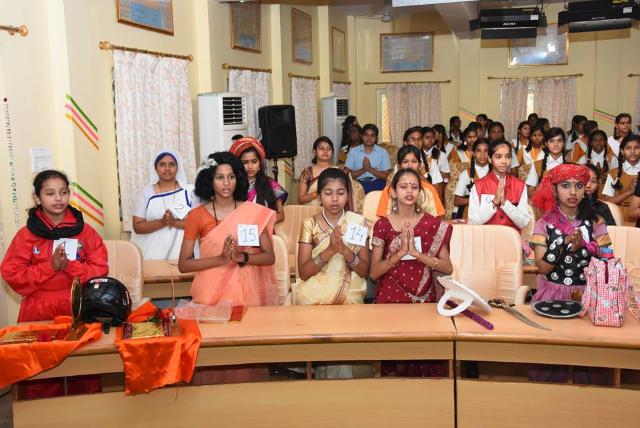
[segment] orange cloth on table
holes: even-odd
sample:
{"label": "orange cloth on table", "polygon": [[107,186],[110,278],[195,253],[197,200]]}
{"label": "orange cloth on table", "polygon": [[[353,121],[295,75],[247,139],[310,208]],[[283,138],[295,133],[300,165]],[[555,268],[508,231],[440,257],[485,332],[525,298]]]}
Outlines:
{"label": "orange cloth on table", "polygon": [[[424,180],[420,180],[421,188],[424,192],[431,194],[435,211],[428,213],[436,217],[443,216],[446,212],[443,206],[437,191],[432,184]],[[387,217],[389,214],[390,192],[391,186],[386,186],[381,193],[376,213],[377,217]]]}
{"label": "orange cloth on table", "polygon": [[[102,335],[100,323],[86,324],[87,330],[79,340],[71,341],[62,340],[49,342],[40,342],[0,345],[0,388],[28,378],[59,365],[67,356],[77,348],[85,344],[100,339]],[[19,331],[34,331],[68,329],[71,325],[71,316],[58,317],[50,324],[31,324],[7,327],[0,330],[0,339],[7,333]]]}
{"label": "orange cloth on table", "polygon": [[[190,320],[177,320],[182,332],[180,336],[128,339],[122,339],[122,328],[117,328],[116,345],[122,359],[125,371],[125,394],[145,393],[157,388],[183,381],[189,382],[192,378],[201,341],[201,336],[197,322]],[[152,317],[157,308],[151,303],[147,302],[131,313],[128,318],[128,322],[142,322]]]}
{"label": "orange cloth on table", "polygon": [[[263,306],[278,305],[279,299],[275,279],[275,266],[258,266],[249,264],[242,267],[231,261],[223,265],[196,272],[191,288],[191,294],[195,303],[209,305],[216,305],[223,300],[229,300],[233,306]],[[267,236],[272,237],[276,216],[274,211],[261,205],[249,202],[244,202],[212,229],[205,234],[199,233],[200,245],[200,258],[214,257],[221,254],[225,239],[228,235],[237,236],[237,228],[239,224],[257,224],[259,234],[266,232]],[[185,238],[191,239],[192,229],[190,217],[194,213],[194,220],[198,221],[197,215],[208,215],[213,222],[213,216],[202,206],[190,211],[185,228]],[[259,253],[260,249],[256,247],[239,247],[250,255]],[[207,227],[206,223],[201,227]]]}

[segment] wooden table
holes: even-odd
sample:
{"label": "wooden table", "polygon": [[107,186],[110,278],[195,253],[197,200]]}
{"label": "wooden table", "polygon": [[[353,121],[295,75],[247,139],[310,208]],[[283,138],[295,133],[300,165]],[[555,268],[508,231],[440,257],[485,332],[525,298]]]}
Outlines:
{"label": "wooden table", "polygon": [[[504,311],[495,309],[485,316],[496,326],[491,332],[463,316],[452,320],[438,315],[434,304],[417,305],[300,306],[250,308],[241,323],[201,325],[203,340],[198,357],[197,366],[324,361],[338,362],[430,359],[480,362],[481,379],[459,378],[432,379],[388,378],[278,381],[159,389],[148,394],[126,397],[122,391],[30,401],[14,402],[14,426],[19,427],[59,426],[98,428],[104,426],[163,427],[188,426],[280,426],[284,427],[373,426],[453,426],[456,415],[458,426],[502,427],[540,426],[540,416],[551,422],[549,426],[591,426],[605,422],[615,427],[639,426],[640,389],[633,390],[624,380],[625,370],[640,370],[640,324],[628,316],[622,329],[594,327],[588,319],[553,320],[536,316],[528,306],[517,307],[523,314],[552,329],[545,332],[522,323]],[[534,383],[527,380],[526,367],[530,363],[559,364],[614,368],[617,383],[610,387]],[[114,346],[112,334],[75,352],[57,367],[41,374],[39,378],[85,374],[122,372],[122,364]],[[524,370],[525,376],[484,373],[485,366],[510,367],[514,364]]]}
{"label": "wooden table", "polygon": [[615,382],[614,387],[584,386],[527,382],[527,379],[511,379],[498,376],[493,379],[457,379],[457,411],[459,427],[478,426],[505,427],[542,425],[557,426],[592,426],[606,420],[609,426],[640,426],[640,390],[631,390],[620,384],[621,369],[640,370],[640,326],[628,313],[622,328],[594,327],[589,319],[554,320],[537,316],[529,306],[521,306],[517,309],[531,319],[552,329],[548,332],[531,327],[521,322],[505,311],[494,309],[487,317],[496,327],[490,332],[467,318],[456,317],[456,360],[464,361],[559,364],[614,368]]}
{"label": "wooden table", "polygon": [[[145,427],[208,426],[249,426],[318,427],[348,426],[387,427],[397,424],[404,426],[454,426],[454,381],[452,377],[443,379],[404,379],[375,377],[368,379],[279,381],[160,389],[144,395],[126,397],[122,391],[99,394],[14,402],[14,427],[58,426],[91,428],[121,426]],[[438,315],[434,305],[367,305],[268,307],[250,308],[241,323],[200,325],[203,339],[197,362],[198,366],[285,362],[405,360],[432,359],[453,361],[454,326],[450,319]],[[75,352],[57,367],[41,374],[40,378],[84,374],[121,372],[123,368],[111,334]]]}
{"label": "wooden table", "polygon": [[175,297],[183,297],[191,295],[191,283],[194,277],[195,273],[181,273],[178,269],[176,260],[145,260],[143,263],[143,271],[144,283],[143,296],[151,298],[172,298],[172,280],[174,281],[175,293]]}

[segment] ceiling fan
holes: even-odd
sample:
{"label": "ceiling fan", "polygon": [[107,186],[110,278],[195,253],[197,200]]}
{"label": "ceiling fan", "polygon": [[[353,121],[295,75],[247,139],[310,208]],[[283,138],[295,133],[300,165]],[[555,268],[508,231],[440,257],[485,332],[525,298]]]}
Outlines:
{"label": "ceiling fan", "polygon": [[391,12],[392,9],[391,0],[384,0],[384,7],[382,10],[382,14],[368,16],[368,18],[377,19],[385,23],[392,22],[393,20],[393,16]]}

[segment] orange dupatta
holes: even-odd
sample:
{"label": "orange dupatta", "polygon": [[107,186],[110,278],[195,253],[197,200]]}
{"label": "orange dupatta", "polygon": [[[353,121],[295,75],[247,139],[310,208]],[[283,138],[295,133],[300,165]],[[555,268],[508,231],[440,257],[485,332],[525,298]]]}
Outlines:
{"label": "orange dupatta", "polygon": [[[28,378],[59,365],[67,356],[77,348],[85,344],[100,339],[102,335],[100,323],[86,324],[87,329],[79,339],[72,341],[60,340],[49,342],[40,342],[0,345],[0,388]],[[71,325],[71,316],[56,317],[52,324],[32,324],[6,327],[0,330],[0,338],[9,332],[24,331],[34,331],[68,329]]]}
{"label": "orange dupatta", "polygon": [[[262,306],[277,305],[279,300],[275,279],[275,266],[264,266],[246,265],[242,267],[231,261],[224,265],[197,272],[192,283],[191,294],[195,303],[210,305],[214,305],[223,300],[229,300],[233,306]],[[268,237],[272,236],[276,217],[275,211],[258,204],[245,201],[204,237],[200,239],[200,258],[217,257],[222,251],[225,239],[228,235],[237,236],[237,225],[242,224],[256,224],[260,235],[266,230]],[[250,247],[244,248],[249,254],[256,254],[260,252],[260,248]]]}
{"label": "orange dupatta", "polygon": [[[189,382],[193,374],[201,341],[201,334],[197,323],[192,320],[177,320],[183,334],[177,336],[131,339],[122,339],[122,327],[118,328],[115,343],[121,356],[125,371],[125,391],[127,395],[138,393],[145,393],[163,386],[177,383],[181,381]],[[128,318],[128,322],[144,322],[155,314],[156,308],[151,302],[147,302],[131,313]]]}
{"label": "orange dupatta", "polygon": [[[430,212],[428,213],[435,217],[443,216],[446,212],[435,188],[428,182],[421,179],[420,182],[422,191],[426,193],[424,196],[428,199],[428,194],[431,194],[432,204],[428,204],[427,201],[423,201],[423,205],[432,205],[430,208],[435,212]],[[387,217],[390,213],[390,186],[386,186],[382,191],[376,212],[377,217]],[[427,208],[423,206],[422,208]]]}

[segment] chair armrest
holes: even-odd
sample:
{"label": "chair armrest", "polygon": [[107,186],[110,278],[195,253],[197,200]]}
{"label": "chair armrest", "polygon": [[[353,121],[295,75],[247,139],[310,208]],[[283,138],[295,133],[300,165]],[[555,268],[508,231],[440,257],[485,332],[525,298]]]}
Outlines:
{"label": "chair armrest", "polygon": [[524,285],[521,285],[516,292],[516,296],[515,297],[514,302],[516,305],[520,305],[525,304],[525,302],[526,296],[530,289],[528,286]]}
{"label": "chair armrest", "polygon": [[523,284],[522,265],[521,261],[519,262],[508,262],[503,264],[497,272],[495,293],[496,297],[501,298],[510,303],[515,302],[518,296],[519,287]]}
{"label": "chair armrest", "polygon": [[275,230],[275,234],[280,237],[284,240],[287,246],[287,248],[290,248],[287,236],[286,235],[285,231],[278,229],[279,230]]}

